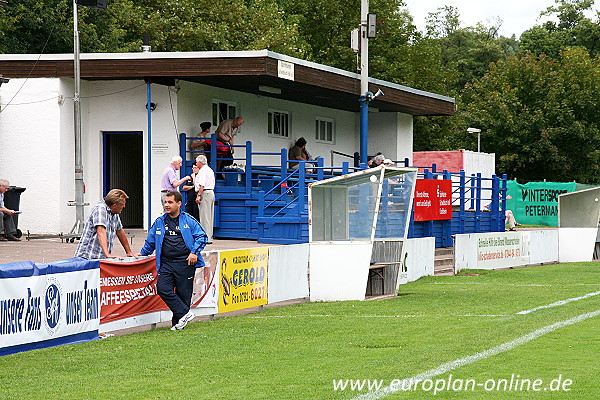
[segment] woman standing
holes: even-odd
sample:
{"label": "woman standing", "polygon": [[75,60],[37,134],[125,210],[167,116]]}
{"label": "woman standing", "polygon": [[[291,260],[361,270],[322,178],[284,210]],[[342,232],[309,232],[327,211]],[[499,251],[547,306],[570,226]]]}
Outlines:
{"label": "woman standing", "polygon": [[197,174],[200,168],[195,164],[193,164],[192,167],[193,172],[190,176],[190,180],[186,181],[183,187],[183,190],[186,191],[186,198],[185,211],[193,216],[197,220],[199,220],[199,212],[198,207],[195,201],[197,194],[195,190],[194,181]]}

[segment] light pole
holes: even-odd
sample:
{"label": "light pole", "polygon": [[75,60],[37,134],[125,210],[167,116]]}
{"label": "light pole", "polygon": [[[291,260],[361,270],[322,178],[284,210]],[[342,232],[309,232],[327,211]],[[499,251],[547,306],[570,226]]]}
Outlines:
{"label": "light pole", "polygon": [[103,10],[107,7],[108,0],[73,0],[73,29],[74,51],[74,131],[75,153],[75,200],[74,204],[76,208],[76,220],[70,232],[73,235],[78,235],[83,231],[84,217],[84,211],[83,207],[88,204],[84,204],[84,177],[83,172],[82,149],[81,116],[80,89],[80,48],[78,26],[78,4],[92,8]]}
{"label": "light pole", "polygon": [[468,133],[477,133],[477,151],[479,154],[480,150],[480,139],[481,129],[469,127],[467,130]]}
{"label": "light pole", "polygon": [[361,91],[359,99],[360,105],[360,147],[359,155],[360,163],[366,163],[368,150],[368,106],[369,102],[384,94],[380,89],[374,94],[368,90],[369,66],[368,62],[369,46],[368,39],[376,37],[376,15],[369,12],[369,0],[361,0],[361,22],[359,31],[360,39],[360,53]]}
{"label": "light pole", "polygon": [[80,60],[78,22],[78,8],[76,0],[73,0],[73,15],[74,61],[74,127],[75,149],[75,196],[76,220],[72,228],[71,234],[79,234],[83,231],[84,211],[84,191],[83,168],[82,158],[81,117],[80,90]]}

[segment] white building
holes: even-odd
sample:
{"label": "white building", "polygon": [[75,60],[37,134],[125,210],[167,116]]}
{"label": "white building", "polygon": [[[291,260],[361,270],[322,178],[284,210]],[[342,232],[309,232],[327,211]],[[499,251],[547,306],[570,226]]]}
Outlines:
{"label": "white building", "polygon": [[[179,133],[197,134],[200,122],[216,120],[218,112],[228,117],[243,116],[246,121],[235,144],[251,141],[255,152],[279,152],[281,148],[289,148],[298,137],[306,137],[311,155],[324,157],[326,166],[331,163],[331,150],[351,155],[359,149],[359,104],[360,78],[357,74],[263,50],[259,51],[235,52],[81,54],[82,152],[86,190],[84,202],[92,204],[100,200],[109,189],[115,187],[125,188],[130,196],[123,219],[126,227],[147,227],[149,216],[156,217],[161,213],[159,197],[161,174],[173,155],[179,154]],[[0,59],[0,74],[10,81],[0,85],[0,177],[8,179],[13,185],[27,188],[21,197],[19,228],[32,233],[68,233],[75,222],[75,207],[69,207],[67,202],[75,200],[73,97],[74,90],[73,55],[17,55],[1,54]],[[454,99],[371,78],[370,91],[381,89],[386,94],[370,104],[373,112],[369,116],[369,155],[381,151],[389,158],[399,160],[412,157],[413,115],[453,115]],[[146,107],[148,97],[157,107],[149,116]],[[334,164],[352,160],[335,155]],[[272,163],[267,155],[263,162]]]}

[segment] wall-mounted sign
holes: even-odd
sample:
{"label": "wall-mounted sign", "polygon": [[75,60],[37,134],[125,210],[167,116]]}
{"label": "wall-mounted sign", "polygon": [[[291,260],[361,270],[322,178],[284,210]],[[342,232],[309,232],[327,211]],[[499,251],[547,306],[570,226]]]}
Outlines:
{"label": "wall-mounted sign", "polygon": [[452,180],[422,179],[418,179],[416,182],[414,200],[414,221],[424,221],[452,219]]}
{"label": "wall-mounted sign", "polygon": [[293,81],[295,80],[294,75],[294,64],[286,61],[278,60],[278,77],[284,79],[292,80]]}
{"label": "wall-mounted sign", "polygon": [[153,155],[157,156],[160,155],[166,155],[169,149],[169,145],[166,143],[153,143],[151,147],[152,147],[152,151]]}

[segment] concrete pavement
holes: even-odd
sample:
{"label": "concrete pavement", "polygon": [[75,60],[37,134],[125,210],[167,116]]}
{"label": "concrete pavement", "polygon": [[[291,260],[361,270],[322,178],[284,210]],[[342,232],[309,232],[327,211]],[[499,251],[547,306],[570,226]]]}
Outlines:
{"label": "concrete pavement", "polygon": [[[25,234],[19,242],[0,242],[0,264],[29,260],[40,263],[56,261],[71,258],[73,257],[78,244],[77,239],[74,243],[70,243],[57,237],[51,238],[36,238],[36,235],[32,235],[30,240],[26,240]],[[230,239],[224,240],[214,239],[213,243],[206,246],[205,250],[226,250],[270,246],[270,244],[264,244],[249,240],[242,240]],[[128,234],[132,251],[139,252],[144,243],[146,236],[146,232],[142,230],[125,230]],[[115,255],[125,256],[124,250],[116,239],[113,248]]]}

